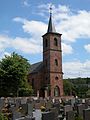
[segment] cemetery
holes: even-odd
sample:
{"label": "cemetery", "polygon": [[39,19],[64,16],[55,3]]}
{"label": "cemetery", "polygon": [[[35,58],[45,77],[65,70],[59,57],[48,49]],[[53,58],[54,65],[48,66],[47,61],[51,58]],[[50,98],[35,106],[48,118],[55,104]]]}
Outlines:
{"label": "cemetery", "polygon": [[[90,92],[87,88],[90,88],[90,86],[88,86],[90,82],[87,77],[87,82],[84,81],[84,86],[83,84],[77,85],[77,81],[75,87],[74,79],[72,83],[74,84],[70,84],[71,79],[68,84],[69,86],[68,88],[74,88],[69,91],[67,89],[67,86],[65,90],[64,89],[65,87],[63,83],[63,73],[64,75],[62,68],[62,59],[61,38],[62,33],[57,33],[52,21],[52,9],[50,6],[50,15],[47,32],[42,36],[43,38],[43,61],[30,65],[27,60],[20,55],[17,54],[13,52],[10,56],[5,56],[0,63],[0,73],[1,71],[0,78],[0,120],[90,120],[90,98],[83,98],[83,94],[84,92],[84,97],[86,97],[86,92]],[[79,97],[76,96],[74,86],[76,89]],[[83,88],[83,90],[80,89],[80,91],[78,90],[79,88]],[[31,95],[30,97],[31,93],[35,93],[32,96]],[[66,80],[66,86],[68,82]],[[90,95],[89,93],[88,96]],[[67,95],[69,96],[64,96]]]}
{"label": "cemetery", "polygon": [[56,99],[46,98],[42,99],[44,98],[24,97],[18,97],[14,98],[9,97],[5,98],[0,98],[0,112],[2,112],[4,116],[5,116],[9,119],[7,120],[80,120],[90,120],[90,98],[82,99],[71,97],[73,98],[60,98]]}

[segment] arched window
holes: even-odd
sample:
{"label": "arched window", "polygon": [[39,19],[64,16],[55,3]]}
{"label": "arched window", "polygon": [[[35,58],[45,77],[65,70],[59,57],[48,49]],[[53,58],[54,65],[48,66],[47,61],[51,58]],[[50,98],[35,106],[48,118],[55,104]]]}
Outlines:
{"label": "arched window", "polygon": [[57,38],[54,38],[54,45],[57,46],[58,46],[58,42]]}
{"label": "arched window", "polygon": [[32,83],[31,83],[33,90],[34,88],[34,79],[32,79]]}
{"label": "arched window", "polygon": [[45,47],[48,47],[48,41],[49,40],[45,39]]}
{"label": "arched window", "polygon": [[56,75],[55,80],[58,80],[58,77]]}
{"label": "arched window", "polygon": [[58,86],[57,85],[54,89],[54,95],[55,97],[59,97],[60,95],[60,90]]}
{"label": "arched window", "polygon": [[55,59],[55,65],[58,66],[58,61],[59,60]]}

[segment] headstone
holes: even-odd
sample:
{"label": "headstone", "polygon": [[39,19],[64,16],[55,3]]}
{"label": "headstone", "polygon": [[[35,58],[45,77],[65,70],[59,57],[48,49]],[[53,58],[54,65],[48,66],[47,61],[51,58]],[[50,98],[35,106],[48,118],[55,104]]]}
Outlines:
{"label": "headstone", "polygon": [[23,104],[19,107],[21,107],[21,112],[23,115],[27,115],[28,113],[28,105],[27,104]]}
{"label": "headstone", "polygon": [[71,111],[73,111],[73,109],[71,105],[65,105],[64,108],[64,115],[66,115],[66,112]]}
{"label": "headstone", "polygon": [[66,112],[66,120],[75,120],[74,113],[74,111],[70,111]]}
{"label": "headstone", "polygon": [[20,114],[22,113],[14,110],[13,113],[13,120],[15,120],[20,118],[24,115]]}
{"label": "headstone", "polygon": [[40,100],[40,104],[41,106],[45,106],[45,100]]}
{"label": "headstone", "polygon": [[41,114],[41,110],[35,110],[33,113],[33,117],[35,117],[35,120],[41,120],[42,115]]}
{"label": "headstone", "polygon": [[83,110],[83,116],[84,120],[90,120],[90,108]]}
{"label": "headstone", "polygon": [[39,103],[35,103],[35,109],[40,109],[41,107],[40,101]]}
{"label": "headstone", "polygon": [[42,114],[42,120],[55,120],[55,114],[54,116],[53,112],[49,112],[51,111],[43,113]]}
{"label": "headstone", "polygon": [[70,100],[71,105],[74,107],[75,102],[75,98],[74,98]]}
{"label": "headstone", "polygon": [[50,111],[54,114],[55,118],[55,120],[57,120],[59,113],[58,114],[58,109],[54,107],[55,108],[51,108]]}
{"label": "headstone", "polygon": [[32,117],[33,115],[33,104],[31,103],[32,104],[28,103],[28,115]]}
{"label": "headstone", "polygon": [[27,99],[26,98],[22,98],[21,100],[21,104],[26,104],[27,103]]}
{"label": "headstone", "polygon": [[49,97],[48,96],[48,93],[46,89],[45,91],[45,98]]}
{"label": "headstone", "polygon": [[39,90],[37,90],[37,98],[39,98]]}
{"label": "headstone", "polygon": [[83,119],[83,111],[85,108],[85,104],[78,104],[77,107],[77,111],[78,115],[82,117]]}
{"label": "headstone", "polygon": [[16,107],[19,107],[21,104],[21,99],[17,98],[15,104],[16,102]]}
{"label": "headstone", "polygon": [[0,99],[0,111],[4,105],[4,99]]}
{"label": "headstone", "polygon": [[51,101],[47,101],[45,106],[48,111],[51,107],[52,109],[52,105],[53,106]]}
{"label": "headstone", "polygon": [[59,114],[60,112],[60,103],[59,102],[55,102],[53,105],[53,107],[57,108]]}
{"label": "headstone", "polygon": [[90,98],[86,99],[85,100],[85,104],[88,106],[90,106]]}

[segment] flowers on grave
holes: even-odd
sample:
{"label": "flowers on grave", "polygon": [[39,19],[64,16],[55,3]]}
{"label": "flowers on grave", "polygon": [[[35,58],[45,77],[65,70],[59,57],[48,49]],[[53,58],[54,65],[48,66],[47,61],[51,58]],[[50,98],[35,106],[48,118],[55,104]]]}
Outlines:
{"label": "flowers on grave", "polygon": [[41,106],[41,108],[40,108],[43,113],[46,109],[45,106]]}

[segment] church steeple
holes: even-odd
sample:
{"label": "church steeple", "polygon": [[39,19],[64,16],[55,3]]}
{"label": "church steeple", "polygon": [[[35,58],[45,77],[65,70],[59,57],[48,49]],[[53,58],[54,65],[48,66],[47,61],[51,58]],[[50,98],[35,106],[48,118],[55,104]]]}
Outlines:
{"label": "church steeple", "polygon": [[49,20],[47,33],[55,33],[56,32],[55,27],[52,21],[52,7],[50,7],[50,16]]}

